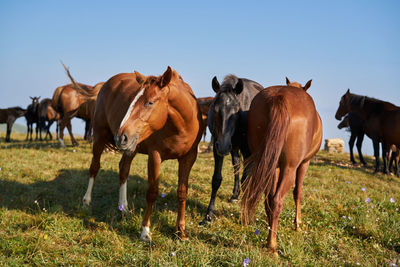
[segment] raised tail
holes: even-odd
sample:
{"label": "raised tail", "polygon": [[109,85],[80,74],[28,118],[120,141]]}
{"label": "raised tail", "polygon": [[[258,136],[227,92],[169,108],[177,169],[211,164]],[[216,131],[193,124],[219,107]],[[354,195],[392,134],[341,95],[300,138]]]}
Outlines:
{"label": "raised tail", "polygon": [[[254,151],[245,164],[250,168],[250,173],[246,180],[244,181],[243,186],[244,193],[241,202],[241,215],[242,221],[246,224],[252,221],[258,204],[265,192],[268,195],[274,188],[274,179],[278,163],[287,133],[287,131],[290,119],[284,97],[280,95],[269,97],[265,104],[269,109],[266,120],[267,126],[262,144],[260,144],[258,151]],[[266,196],[266,201],[267,207],[270,207],[269,198]]]}

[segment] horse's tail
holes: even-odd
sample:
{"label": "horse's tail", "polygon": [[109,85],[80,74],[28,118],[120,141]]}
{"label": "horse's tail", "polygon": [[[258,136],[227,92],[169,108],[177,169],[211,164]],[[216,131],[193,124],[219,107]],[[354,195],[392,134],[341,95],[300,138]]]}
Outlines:
{"label": "horse's tail", "polygon": [[242,221],[246,224],[252,221],[258,204],[264,192],[266,195],[266,206],[270,207],[268,195],[274,188],[274,179],[278,163],[287,133],[287,131],[290,119],[284,97],[281,95],[270,97],[265,105],[269,106],[269,111],[266,120],[268,123],[263,141],[258,150],[254,152],[246,162],[246,167],[250,167],[250,173],[243,185],[244,192],[241,203],[241,213]]}
{"label": "horse's tail", "polygon": [[94,88],[90,86],[84,85],[77,82],[76,82],[70,73],[68,68],[61,62],[66,72],[66,73],[72,84],[72,87],[81,95],[87,99],[93,98],[97,98],[97,95],[102,85],[102,83],[100,87],[99,85],[100,83],[96,85],[98,87]]}

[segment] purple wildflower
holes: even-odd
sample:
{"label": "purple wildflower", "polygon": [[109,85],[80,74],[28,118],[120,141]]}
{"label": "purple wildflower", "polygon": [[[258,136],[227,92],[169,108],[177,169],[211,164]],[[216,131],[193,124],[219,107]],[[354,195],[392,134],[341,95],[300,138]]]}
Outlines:
{"label": "purple wildflower", "polygon": [[370,203],[370,201],[371,201],[369,197],[368,196],[365,200],[366,203]]}
{"label": "purple wildflower", "polygon": [[118,207],[120,211],[123,211],[124,207],[123,203],[122,205],[121,203]]}
{"label": "purple wildflower", "polygon": [[345,181],[346,184],[350,184],[350,182],[349,181]]}
{"label": "purple wildflower", "polygon": [[162,193],[161,196],[163,198],[167,195],[164,193]]}
{"label": "purple wildflower", "polygon": [[391,197],[390,200],[391,203],[395,203],[395,199]]}
{"label": "purple wildflower", "polygon": [[254,233],[257,237],[260,233],[260,230],[258,229],[256,229]]}
{"label": "purple wildflower", "polygon": [[366,190],[365,186],[364,188],[363,186],[361,190],[365,192]]}
{"label": "purple wildflower", "polygon": [[175,256],[175,252],[171,252],[171,256],[174,257]]}
{"label": "purple wildflower", "polygon": [[246,267],[250,264],[250,259],[249,258],[245,258],[243,262],[243,266]]}
{"label": "purple wildflower", "polygon": [[397,264],[396,263],[392,263],[391,261],[390,266],[393,267],[397,267]]}

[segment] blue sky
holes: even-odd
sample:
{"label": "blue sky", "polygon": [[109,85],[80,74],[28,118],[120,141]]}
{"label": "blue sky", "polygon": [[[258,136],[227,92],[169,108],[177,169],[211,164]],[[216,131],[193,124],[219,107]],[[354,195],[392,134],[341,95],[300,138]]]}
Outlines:
{"label": "blue sky", "polygon": [[[257,81],[266,87],[284,83],[285,76],[302,83],[314,79],[309,91],[323,120],[324,138],[340,137],[348,141],[348,132],[337,130],[334,115],[341,95],[349,88],[352,92],[385,100],[400,105],[399,75],[400,71],[400,30],[400,1],[195,1],[87,1],[18,1],[0,1],[0,108],[18,105],[25,107],[30,103],[29,96],[51,97],[55,88],[69,82],[59,62],[63,60],[70,68],[72,74],[79,82],[91,84],[106,80],[115,74],[136,70],[144,74],[161,74],[168,65],[176,69],[189,84],[198,97],[213,95],[211,80],[215,74],[221,81],[226,74],[231,73]],[[84,125],[79,119],[73,119],[73,132],[82,133]],[[367,153],[372,154],[372,145],[368,138],[362,149]],[[25,124],[24,119],[18,119],[18,123]]]}

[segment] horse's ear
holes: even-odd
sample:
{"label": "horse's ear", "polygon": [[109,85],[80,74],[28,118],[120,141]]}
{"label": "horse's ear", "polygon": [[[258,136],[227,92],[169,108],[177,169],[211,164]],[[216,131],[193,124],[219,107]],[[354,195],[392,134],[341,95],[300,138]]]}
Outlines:
{"label": "horse's ear", "polygon": [[306,91],[310,88],[312,80],[312,79],[308,81],[304,87],[303,86],[304,91]]}
{"label": "horse's ear", "polygon": [[136,71],[134,71],[136,77],[136,81],[140,84],[142,84],[146,79],[146,77],[138,72]]}
{"label": "horse's ear", "polygon": [[166,87],[170,82],[173,74],[172,71],[171,67],[169,65],[167,69],[164,73],[161,78],[159,85],[160,88]]}
{"label": "horse's ear", "polygon": [[236,94],[240,94],[243,90],[243,80],[241,79],[239,79],[234,89],[234,90]]}
{"label": "horse's ear", "polygon": [[33,100],[33,97],[30,96],[30,99]]}
{"label": "horse's ear", "polygon": [[286,77],[286,85],[289,85],[290,84],[290,80]]}
{"label": "horse's ear", "polygon": [[218,81],[216,76],[214,76],[214,78],[212,80],[212,87],[214,91],[214,92],[218,93],[218,92],[220,89],[220,85]]}
{"label": "horse's ear", "polygon": [[346,93],[346,95],[349,95],[350,93],[350,89],[348,89]]}

